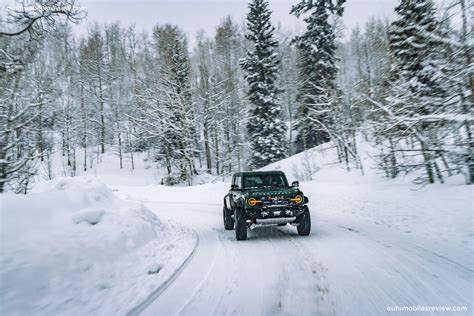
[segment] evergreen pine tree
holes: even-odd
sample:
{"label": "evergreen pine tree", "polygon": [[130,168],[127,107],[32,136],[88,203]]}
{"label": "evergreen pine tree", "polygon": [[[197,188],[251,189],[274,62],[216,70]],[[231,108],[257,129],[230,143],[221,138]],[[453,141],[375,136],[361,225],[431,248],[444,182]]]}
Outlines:
{"label": "evergreen pine tree", "polygon": [[409,87],[407,93],[414,94],[421,98],[428,97],[430,100],[417,110],[425,114],[429,113],[441,105],[445,93],[439,80],[444,56],[443,47],[445,46],[440,39],[439,26],[435,16],[434,4],[432,0],[420,0],[416,1],[402,0],[398,7],[394,10],[399,14],[399,19],[393,22],[390,31],[390,48],[393,59],[393,64],[391,72],[391,76],[394,81],[401,80],[397,84],[404,83]]}
{"label": "evergreen pine tree", "polygon": [[158,79],[155,86],[147,91],[153,95],[153,101],[146,104],[148,112],[145,116],[148,121],[153,117],[157,122],[153,124],[152,131],[155,135],[159,135],[160,151],[157,157],[163,157],[168,173],[170,177],[178,176],[180,181],[186,181],[188,185],[192,183],[192,176],[197,173],[194,162],[196,137],[196,132],[190,82],[190,63],[186,45],[186,38],[178,27],[167,24],[163,26],[156,26],[153,31],[159,58],[158,74],[151,73],[152,80]]}
{"label": "evergreen pine tree", "polygon": [[258,168],[286,157],[285,147],[285,138],[286,126],[281,117],[281,106],[278,99],[278,94],[282,92],[276,85],[280,60],[276,52],[277,42],[274,38],[275,29],[270,22],[271,12],[268,8],[268,2],[264,0],[253,0],[249,5],[250,10],[247,16],[247,33],[245,37],[254,44],[252,50],[247,51],[247,56],[239,62],[245,73],[245,78],[248,84],[247,96],[251,106],[247,126],[248,135],[251,143],[251,167]]}
{"label": "evergreen pine tree", "polygon": [[298,65],[300,86],[298,94],[299,108],[295,127],[298,133],[296,139],[296,150],[301,151],[316,146],[329,140],[329,134],[322,124],[326,127],[330,126],[330,117],[331,105],[336,95],[335,88],[335,81],[337,73],[335,31],[329,20],[332,13],[342,17],[344,0],[338,0],[334,3],[330,0],[309,1],[303,0],[298,4],[292,7],[291,13],[298,17],[309,12],[308,16],[303,19],[308,24],[305,33],[294,40],[298,47],[300,56]]}

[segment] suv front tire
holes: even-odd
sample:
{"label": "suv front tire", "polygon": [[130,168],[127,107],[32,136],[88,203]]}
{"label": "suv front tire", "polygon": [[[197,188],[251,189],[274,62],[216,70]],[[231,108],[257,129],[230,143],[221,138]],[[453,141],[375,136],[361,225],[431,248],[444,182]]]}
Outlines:
{"label": "suv front tire", "polygon": [[307,236],[310,234],[311,230],[311,220],[310,213],[308,207],[305,206],[304,211],[299,217],[298,220],[299,224],[297,227],[298,234],[301,236]]}
{"label": "suv front tire", "polygon": [[234,229],[234,220],[231,215],[232,215],[225,205],[223,207],[223,215],[224,227],[226,230],[230,230]]}
{"label": "suv front tire", "polygon": [[235,219],[235,235],[237,240],[246,240],[247,238],[247,228],[246,217],[246,213],[244,209],[240,207],[239,207],[237,208],[236,208],[234,217]]}

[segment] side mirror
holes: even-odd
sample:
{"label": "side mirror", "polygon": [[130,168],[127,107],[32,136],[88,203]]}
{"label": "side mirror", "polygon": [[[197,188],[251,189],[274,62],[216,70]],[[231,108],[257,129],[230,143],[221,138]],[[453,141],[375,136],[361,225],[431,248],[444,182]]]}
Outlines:
{"label": "side mirror", "polygon": [[293,187],[299,187],[299,181],[293,181],[291,185]]}
{"label": "side mirror", "polygon": [[235,184],[232,184],[231,186],[231,190],[238,190],[239,188],[239,186]]}

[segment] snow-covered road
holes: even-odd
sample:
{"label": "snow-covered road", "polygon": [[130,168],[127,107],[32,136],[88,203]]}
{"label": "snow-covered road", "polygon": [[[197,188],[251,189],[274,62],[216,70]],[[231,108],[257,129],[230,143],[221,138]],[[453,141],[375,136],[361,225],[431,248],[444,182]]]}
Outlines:
{"label": "snow-covered road", "polygon": [[[472,314],[473,276],[472,257],[464,255],[465,261],[450,257],[424,241],[398,230],[389,229],[383,225],[369,225],[350,216],[333,216],[318,208],[316,201],[311,202],[313,231],[309,237],[300,237],[292,226],[262,228],[251,231],[247,241],[235,241],[234,231],[224,231],[222,223],[220,197],[227,187],[219,185],[190,188],[179,188],[167,189],[166,194],[150,193],[140,196],[141,188],[135,188],[129,193],[125,187],[120,190],[130,199],[141,200],[162,219],[179,223],[194,230],[200,238],[193,256],[179,274],[162,293],[139,309],[142,315],[214,315],[218,314],[247,315],[287,314],[300,315],[390,314],[386,309],[395,306],[417,306],[468,307],[467,311],[454,314]],[[472,252],[472,243],[467,243],[466,253]],[[162,196],[156,202],[149,196]]]}

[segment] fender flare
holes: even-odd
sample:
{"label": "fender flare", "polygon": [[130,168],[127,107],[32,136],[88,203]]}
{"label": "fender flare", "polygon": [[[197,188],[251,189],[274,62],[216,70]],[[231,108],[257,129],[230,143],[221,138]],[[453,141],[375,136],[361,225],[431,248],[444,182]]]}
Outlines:
{"label": "fender flare", "polygon": [[243,198],[240,197],[240,198],[236,200],[238,201],[234,201],[234,208],[238,209],[236,208],[239,208],[240,209],[244,207],[244,203]]}
{"label": "fender flare", "polygon": [[227,195],[225,196],[224,196],[223,200],[223,204],[226,209],[228,209],[226,202]]}

